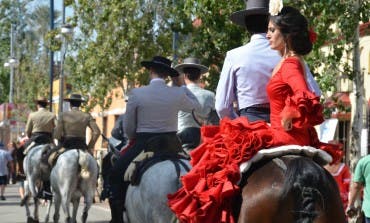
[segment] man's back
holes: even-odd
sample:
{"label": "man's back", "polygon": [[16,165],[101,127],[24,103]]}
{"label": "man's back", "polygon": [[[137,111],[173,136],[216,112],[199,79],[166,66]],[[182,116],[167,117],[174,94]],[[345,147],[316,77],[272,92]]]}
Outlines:
{"label": "man's back", "polygon": [[8,168],[7,164],[12,160],[13,160],[13,159],[10,153],[7,151],[1,148],[0,149],[0,176],[4,176],[8,174]]}
{"label": "man's back", "polygon": [[185,94],[186,89],[181,87],[173,87],[167,86],[163,80],[154,80],[147,86],[141,87],[136,89],[132,89],[128,102],[125,117],[129,122],[125,121],[125,126],[124,124],[125,132],[132,139],[136,132],[177,132],[177,115],[179,110],[190,111],[197,105],[188,98],[186,92]]}
{"label": "man's back", "polygon": [[91,118],[90,114],[86,113],[83,112],[76,109],[77,110],[73,110],[65,112],[64,112],[62,116],[63,122],[65,135],[69,135],[76,136],[85,137],[86,132],[86,128]]}
{"label": "man's back", "polygon": [[216,110],[221,118],[226,117],[235,118],[236,114],[233,110],[233,102],[238,101],[238,110],[258,104],[265,104],[269,102],[265,88],[271,76],[272,71],[281,58],[278,54],[278,52],[271,49],[269,43],[264,34],[256,34],[251,37],[251,41],[247,44],[229,51],[226,56],[216,93]]}
{"label": "man's back", "polygon": [[28,136],[29,136],[34,132],[47,132],[51,133],[53,129],[55,126],[55,115],[51,112],[46,109],[47,108],[42,108],[37,111],[30,114],[26,126],[26,131]]}
{"label": "man's back", "polygon": [[[206,120],[208,117],[210,113],[214,108],[215,99],[215,95],[213,92],[204,89],[195,84],[188,84],[187,87],[195,96],[201,106],[200,110],[195,110],[196,116],[202,120]],[[195,121],[193,116],[191,112],[186,112],[180,111],[178,115],[178,130],[180,131],[183,129],[190,127],[200,127],[199,124]]]}

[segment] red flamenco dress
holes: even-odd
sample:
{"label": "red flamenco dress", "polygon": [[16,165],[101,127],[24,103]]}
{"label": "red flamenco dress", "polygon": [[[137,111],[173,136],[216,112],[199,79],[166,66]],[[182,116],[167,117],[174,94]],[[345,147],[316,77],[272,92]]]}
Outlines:
{"label": "red flamenco dress", "polygon": [[[183,186],[174,194],[168,195],[170,208],[175,212],[181,223],[233,223],[237,221],[232,214],[232,203],[235,195],[240,193],[237,183],[240,178],[239,165],[253,157],[259,150],[271,147],[291,144],[300,145],[308,145],[325,150],[336,160],[340,157],[334,145],[321,143],[313,126],[323,122],[322,109],[319,98],[308,90],[300,60],[295,57],[289,57],[283,62],[280,68],[272,77],[267,87],[267,91],[270,99],[271,119],[271,126],[262,121],[250,122],[246,118],[242,117],[232,120],[226,118],[220,121],[220,126],[208,126],[202,128],[202,144],[190,153],[192,168],[189,173],[181,178]],[[281,125],[282,117],[293,117],[293,130],[285,131]]]}

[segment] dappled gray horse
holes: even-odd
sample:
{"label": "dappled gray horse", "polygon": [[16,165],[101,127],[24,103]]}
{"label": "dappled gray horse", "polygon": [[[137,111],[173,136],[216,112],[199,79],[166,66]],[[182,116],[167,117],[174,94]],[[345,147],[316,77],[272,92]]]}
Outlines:
{"label": "dappled gray horse", "polygon": [[[54,218],[54,222],[58,222],[60,216],[59,211],[61,204],[66,216],[65,223],[75,223],[78,208],[81,196],[83,196],[85,204],[82,215],[82,222],[85,223],[87,219],[89,210],[92,204],[96,188],[98,169],[97,163],[93,156],[86,152],[77,149],[73,149],[67,151],[60,155],[53,169],[52,168],[50,179],[54,197],[55,209]],[[69,205],[72,201],[73,206],[72,217],[70,216]]]}
{"label": "dappled gray horse", "polygon": [[157,163],[146,170],[142,177],[139,185],[137,186],[130,185],[128,188],[125,201],[125,206],[126,210],[125,215],[125,222],[132,223],[168,223],[176,221],[175,216],[168,206],[167,203],[167,195],[176,192],[181,186],[179,177],[187,173],[190,168],[189,161],[184,159],[167,160]]}
{"label": "dappled gray horse", "polygon": [[[24,170],[26,177],[25,186],[25,197],[22,201],[22,205],[24,204],[26,209],[27,221],[28,223],[39,222],[38,208],[39,206],[39,200],[37,197],[38,192],[41,190],[43,181],[48,180],[50,176],[50,170],[48,166],[41,163],[42,153],[50,148],[50,144],[44,144],[42,145],[38,145],[30,149],[25,158],[23,162]],[[32,218],[29,208],[29,198],[33,196],[34,204],[34,213]],[[52,202],[48,202],[47,213],[45,217],[45,222],[48,222],[49,217],[50,209]]]}

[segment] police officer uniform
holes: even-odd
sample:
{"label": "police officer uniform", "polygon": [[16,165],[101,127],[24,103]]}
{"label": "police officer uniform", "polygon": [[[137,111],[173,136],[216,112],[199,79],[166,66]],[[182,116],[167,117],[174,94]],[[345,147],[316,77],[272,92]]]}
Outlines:
{"label": "police officer uniform", "polygon": [[48,100],[42,97],[35,100],[38,107],[38,111],[30,113],[26,125],[26,134],[30,139],[27,146],[32,142],[39,144],[52,143],[52,134],[55,126],[56,118],[55,114],[51,112],[46,109],[46,105],[49,104]]}
{"label": "police officer uniform", "polygon": [[[55,133],[55,137],[61,144],[65,149],[77,148],[88,149],[88,151],[92,153],[95,144],[100,134],[100,130],[96,123],[94,118],[88,113],[80,111],[79,106],[80,103],[85,102],[81,95],[77,94],[71,94],[70,98],[63,99],[67,101],[71,102],[71,110],[62,113],[58,120]],[[86,144],[86,128],[90,128],[92,133],[91,138],[88,144]],[[76,106],[72,106],[73,102],[79,102]]]}

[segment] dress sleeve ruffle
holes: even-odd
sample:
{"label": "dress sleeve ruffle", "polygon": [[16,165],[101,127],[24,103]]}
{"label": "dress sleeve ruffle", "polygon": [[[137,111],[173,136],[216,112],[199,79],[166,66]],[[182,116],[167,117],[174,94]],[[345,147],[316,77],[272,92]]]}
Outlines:
{"label": "dress sleeve ruffle", "polygon": [[290,118],[293,119],[293,123],[294,127],[298,128],[302,128],[319,124],[324,121],[322,110],[323,112],[323,108],[320,102],[319,97],[308,91],[297,91],[293,96],[288,96],[285,102],[285,106],[283,110],[280,115],[284,119]]}
{"label": "dress sleeve ruffle", "polygon": [[231,214],[233,205],[234,196],[240,193],[237,183],[240,179],[239,164],[251,158],[258,150],[271,146],[273,142],[273,138],[268,126],[265,122],[260,121],[249,123],[246,118],[242,117],[233,120],[227,119],[222,119],[219,127],[211,126],[206,126],[201,129],[203,143],[190,153],[191,157],[191,164],[193,167],[190,172],[181,178],[183,187],[174,194],[168,195],[170,208],[174,211],[182,223],[198,222],[211,223],[217,222],[224,223],[231,223],[236,222]]}

